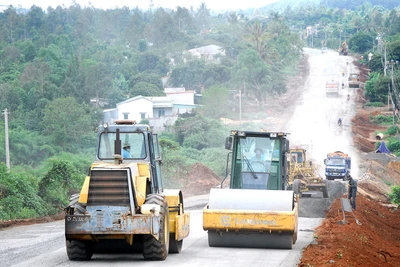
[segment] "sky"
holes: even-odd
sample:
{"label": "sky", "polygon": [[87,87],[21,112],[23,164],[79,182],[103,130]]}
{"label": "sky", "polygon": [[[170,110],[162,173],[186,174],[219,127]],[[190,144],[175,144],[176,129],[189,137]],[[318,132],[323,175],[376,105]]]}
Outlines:
{"label": "sky", "polygon": [[[95,8],[111,9],[118,7],[128,6],[130,8],[138,7],[142,9],[147,9],[150,5],[150,0],[94,0],[90,1],[86,0],[28,0],[0,0],[0,5],[12,5],[17,8],[20,4],[24,8],[29,8],[33,5],[40,6],[45,11],[49,5],[54,8],[58,6],[58,5],[68,7],[74,2],[78,3],[83,7],[92,4]],[[192,6],[197,9],[203,1],[210,10],[235,10],[253,8],[259,8],[278,1],[279,0],[250,0],[240,1],[206,0],[153,0],[154,7],[172,8],[172,9],[178,6],[189,8]]]}

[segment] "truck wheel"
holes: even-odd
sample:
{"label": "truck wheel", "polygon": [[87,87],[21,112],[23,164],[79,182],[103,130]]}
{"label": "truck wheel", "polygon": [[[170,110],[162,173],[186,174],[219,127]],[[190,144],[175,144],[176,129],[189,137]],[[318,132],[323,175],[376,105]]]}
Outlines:
{"label": "truck wheel", "polygon": [[155,204],[160,205],[160,219],[159,238],[158,240],[151,235],[145,235],[143,239],[143,255],[145,259],[152,260],[165,260],[168,254],[170,233],[169,232],[169,219],[168,204],[165,197],[161,195],[156,194],[152,194],[147,196],[145,203],[148,204]]}
{"label": "truck wheel", "polygon": [[299,179],[295,179],[293,183],[293,188],[294,194],[301,196],[300,195],[301,191],[300,193],[301,181]]}
{"label": "truck wheel", "polygon": [[324,198],[329,198],[328,187],[328,180],[323,180],[324,187],[322,189],[322,193]]}
{"label": "truck wheel", "polygon": [[169,253],[180,253],[182,249],[183,241],[183,240],[178,241],[176,240],[175,239],[175,233],[171,233],[169,239]]}
{"label": "truck wheel", "polygon": [[66,240],[66,247],[67,253],[69,260],[74,261],[85,261],[90,260],[93,254],[93,243],[85,241],[75,240]]}

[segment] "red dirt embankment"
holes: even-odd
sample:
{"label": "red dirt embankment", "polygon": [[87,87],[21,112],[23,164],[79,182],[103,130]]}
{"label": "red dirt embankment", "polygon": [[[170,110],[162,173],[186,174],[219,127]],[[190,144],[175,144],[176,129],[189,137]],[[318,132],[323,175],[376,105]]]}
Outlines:
{"label": "red dirt embankment", "polygon": [[400,210],[397,210],[390,206],[384,206],[380,203],[363,196],[359,195],[357,199],[357,210],[353,213],[362,225],[356,224],[356,220],[351,214],[346,212],[346,218],[347,224],[338,224],[343,218],[340,199],[336,199],[332,205],[322,225],[316,229],[315,236],[315,242],[306,248],[304,252],[299,266],[394,266],[399,266],[400,262]]}

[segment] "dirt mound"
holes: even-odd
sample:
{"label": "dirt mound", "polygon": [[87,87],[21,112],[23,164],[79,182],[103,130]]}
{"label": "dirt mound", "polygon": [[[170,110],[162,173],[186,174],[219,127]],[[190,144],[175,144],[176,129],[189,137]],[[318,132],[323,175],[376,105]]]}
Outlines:
{"label": "dirt mound", "polygon": [[340,199],[335,200],[322,225],[316,229],[314,242],[304,250],[303,256],[298,266],[399,266],[400,258],[400,228],[397,226],[400,219],[400,210],[396,210],[384,206],[361,195],[359,195],[357,199],[358,210],[353,213],[363,225],[357,225],[354,218],[350,213],[346,213],[346,218],[347,224],[338,224],[343,218]]}
{"label": "dirt mound", "polygon": [[182,189],[184,197],[187,197],[197,195],[208,194],[211,188],[219,187],[221,183],[221,178],[217,175],[208,167],[200,163],[197,163],[192,166],[187,183],[183,190]]}
{"label": "dirt mound", "polygon": [[387,127],[380,126],[375,124],[370,121],[370,115],[375,116],[381,114],[376,110],[361,110],[352,118],[352,131],[355,135],[353,139],[355,143],[360,150],[364,152],[371,152],[375,150],[375,141],[376,143],[375,135],[375,131],[385,131]]}
{"label": "dirt mound", "polygon": [[375,182],[371,181],[362,181],[358,183],[358,191],[363,195],[370,199],[379,201],[383,202],[387,202],[388,200],[388,196],[386,192],[389,190],[386,188],[382,188],[382,186]]}
{"label": "dirt mound", "polygon": [[5,220],[0,220],[0,229],[5,227],[18,226],[25,225],[29,225],[33,224],[51,222],[56,221],[64,219],[65,214],[62,212],[60,213],[55,215],[42,217],[38,218],[23,219]]}

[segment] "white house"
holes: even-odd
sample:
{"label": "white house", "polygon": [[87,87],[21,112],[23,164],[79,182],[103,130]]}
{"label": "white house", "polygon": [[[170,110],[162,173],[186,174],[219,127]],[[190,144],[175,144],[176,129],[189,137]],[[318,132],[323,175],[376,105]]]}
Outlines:
{"label": "white house", "polygon": [[[204,46],[188,50],[182,54],[186,54],[189,53],[193,58],[197,58],[199,59],[201,58],[207,61],[216,61],[218,60],[218,56],[225,56],[225,51],[222,47],[215,45],[207,45],[209,46]],[[185,58],[183,62],[186,62]]]}
{"label": "white house", "polygon": [[117,104],[115,109],[110,109],[104,110],[104,122],[112,123],[117,119],[126,119],[135,120],[139,122],[144,119],[148,120],[151,127],[156,131],[162,131],[167,127],[173,125],[178,118],[178,114],[189,113],[197,106],[194,103],[194,91],[187,91],[183,88],[166,88],[165,90],[166,96],[162,97],[151,97],[137,96],[126,100]]}
{"label": "white house", "polygon": [[151,100],[145,97],[141,96],[137,96],[135,97],[134,97],[124,101],[117,104],[117,109],[118,119],[128,119],[135,120],[138,122],[142,120],[142,119],[151,118],[153,117],[153,104]]}

